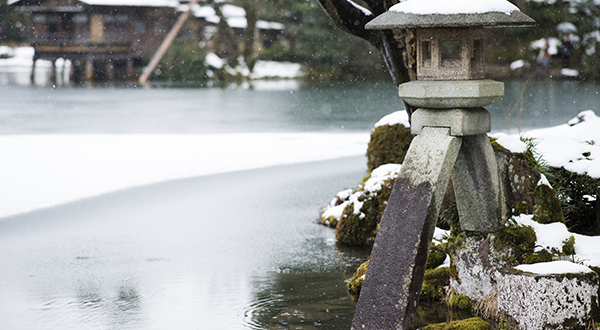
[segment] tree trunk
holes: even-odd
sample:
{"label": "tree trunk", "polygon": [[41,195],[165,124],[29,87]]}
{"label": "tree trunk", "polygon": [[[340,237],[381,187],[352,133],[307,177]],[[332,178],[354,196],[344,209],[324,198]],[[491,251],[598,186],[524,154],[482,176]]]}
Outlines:
{"label": "tree trunk", "polygon": [[[385,12],[398,1],[394,0],[364,0],[369,8],[364,8],[349,0],[318,0],[321,6],[338,27],[351,34],[364,39],[380,51],[387,67],[393,82],[397,87],[404,82],[416,80],[416,40],[415,31],[411,29],[384,30],[380,31],[374,30],[365,30],[364,25],[379,15]],[[404,102],[404,106],[410,116],[416,109]]]}

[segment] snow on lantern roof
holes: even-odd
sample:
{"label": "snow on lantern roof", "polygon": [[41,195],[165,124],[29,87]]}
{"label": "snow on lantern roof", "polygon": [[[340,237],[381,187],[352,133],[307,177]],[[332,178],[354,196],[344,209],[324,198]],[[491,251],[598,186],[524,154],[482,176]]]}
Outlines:
{"label": "snow on lantern roof", "polygon": [[366,29],[424,28],[453,27],[496,26],[516,26],[535,25],[535,21],[520,11],[516,6],[505,0],[457,0],[453,1],[441,0],[405,0],[393,6],[386,12],[380,15],[365,25]]}

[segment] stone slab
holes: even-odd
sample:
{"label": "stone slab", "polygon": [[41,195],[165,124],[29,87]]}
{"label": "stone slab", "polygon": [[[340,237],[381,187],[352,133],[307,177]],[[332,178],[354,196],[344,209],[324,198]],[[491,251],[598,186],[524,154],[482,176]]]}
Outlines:
{"label": "stone slab", "polygon": [[487,133],[491,131],[491,117],[489,112],[485,108],[465,109],[429,109],[421,108],[412,113],[411,128],[411,133],[415,135],[421,134],[424,127],[446,127],[450,128],[450,135],[455,136],[463,136],[483,134]]}
{"label": "stone slab", "polygon": [[369,264],[358,301],[352,329],[357,330],[367,329],[374,330],[407,329],[411,328],[416,316],[417,307],[431,242],[442,202],[461,143],[461,138],[449,136],[449,128],[437,128],[427,127],[411,144],[385,210],[374,244]]}
{"label": "stone slab", "polygon": [[474,231],[487,232],[494,231],[500,228],[508,211],[504,199],[503,187],[500,183],[500,175],[494,152],[486,133],[472,136],[465,136],[454,168],[452,178],[461,228],[466,231]]}
{"label": "stone slab", "polygon": [[452,80],[440,81],[418,80],[401,84],[399,87],[399,96],[406,102],[411,105],[416,107],[440,109],[449,108],[476,108],[486,106],[492,104],[504,95],[504,83],[491,80]]}

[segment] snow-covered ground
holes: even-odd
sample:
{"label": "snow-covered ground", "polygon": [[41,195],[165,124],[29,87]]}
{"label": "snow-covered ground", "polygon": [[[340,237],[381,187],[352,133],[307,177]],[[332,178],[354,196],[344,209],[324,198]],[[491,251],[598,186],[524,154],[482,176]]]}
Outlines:
{"label": "snow-covered ground", "polygon": [[242,133],[238,134],[144,135],[26,135],[0,136],[0,154],[4,155],[0,167],[0,218],[122,189],[174,179],[279,165],[332,159],[342,157],[364,155],[369,137],[367,133]]}

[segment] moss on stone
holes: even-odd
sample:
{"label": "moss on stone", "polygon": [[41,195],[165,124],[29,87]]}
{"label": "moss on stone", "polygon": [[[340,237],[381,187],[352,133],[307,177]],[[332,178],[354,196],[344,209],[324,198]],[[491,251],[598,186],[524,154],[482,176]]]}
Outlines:
{"label": "moss on stone", "polygon": [[427,269],[425,272],[423,284],[421,291],[420,300],[425,301],[431,301],[442,300],[444,295],[443,288],[449,285],[449,281],[450,277],[448,267],[444,267],[440,268],[432,269]]}
{"label": "moss on stone", "polygon": [[[449,285],[449,267],[441,267],[443,268],[427,269],[425,273],[421,295],[421,299],[426,301],[441,300],[443,296],[443,287]],[[356,271],[347,284],[349,294],[354,303],[356,303],[360,294],[365,274],[368,267],[369,261],[366,261],[358,267]]]}
{"label": "moss on stone", "polygon": [[471,318],[463,320],[455,321],[447,323],[442,323],[429,325],[421,329],[424,330],[490,330],[492,329],[491,325],[479,317],[474,317],[476,318]]}
{"label": "moss on stone", "polygon": [[341,243],[352,245],[361,245],[365,244],[374,238],[375,234],[374,231],[377,224],[372,221],[373,217],[367,218],[363,213],[355,214],[354,211],[354,203],[350,203],[345,207],[336,227],[336,240]]}
{"label": "moss on stone", "polygon": [[557,222],[564,223],[564,217],[560,201],[554,190],[550,187],[544,184],[537,186],[534,192],[535,204],[533,211],[533,219],[539,223],[545,224]]}
{"label": "moss on stone", "polygon": [[360,265],[351,279],[347,283],[348,292],[353,302],[356,304],[360,293],[366,272],[369,263],[369,259],[367,261]]}
{"label": "moss on stone", "polygon": [[351,245],[365,245],[373,243],[378,227],[386,207],[396,179],[388,179],[383,182],[380,190],[373,192],[365,191],[359,200],[362,204],[358,214],[355,214],[354,205],[355,204],[351,203],[345,207],[340,218],[337,222],[336,229],[336,240],[341,243]]}
{"label": "moss on stone", "polygon": [[567,256],[576,254],[575,253],[575,246],[574,248],[575,243],[575,239],[573,235],[572,234],[569,238],[564,240],[563,242],[562,253]]}
{"label": "moss on stone", "polygon": [[448,302],[448,306],[453,309],[469,311],[473,310],[475,305],[473,301],[467,297],[461,294],[453,294],[449,297]]}
{"label": "moss on stone", "polygon": [[432,269],[436,268],[441,265],[445,261],[446,257],[446,253],[444,249],[440,246],[435,244],[432,244],[428,257],[426,269]]}
{"label": "moss on stone", "polygon": [[370,140],[366,154],[368,171],[371,171],[381,165],[391,163],[402,163],[413,137],[411,133],[410,129],[400,124],[394,125],[384,125],[376,127],[371,133]]}
{"label": "moss on stone", "polygon": [[523,264],[532,259],[537,238],[534,230],[529,226],[519,225],[513,220],[509,220],[506,225],[497,231],[492,239],[492,243],[496,251],[503,251],[503,260],[509,267],[513,267],[519,264]]}

